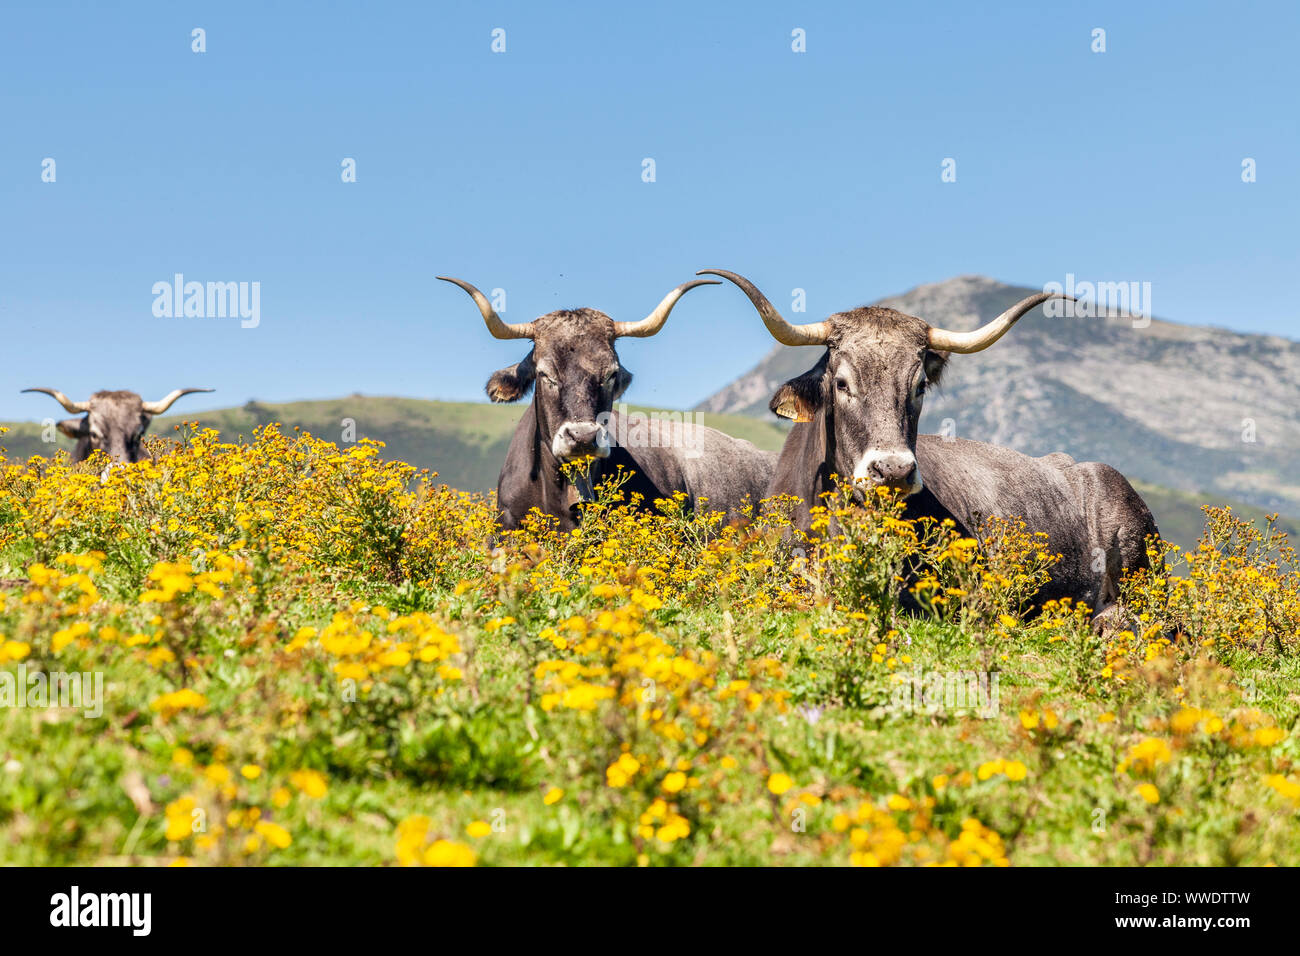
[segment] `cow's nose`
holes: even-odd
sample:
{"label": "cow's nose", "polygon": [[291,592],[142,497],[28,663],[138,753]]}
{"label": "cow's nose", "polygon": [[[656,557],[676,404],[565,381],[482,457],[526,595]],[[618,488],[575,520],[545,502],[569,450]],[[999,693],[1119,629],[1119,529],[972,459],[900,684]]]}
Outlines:
{"label": "cow's nose", "polygon": [[592,455],[605,458],[609,452],[609,445],[602,427],[594,422],[567,422],[557,430],[552,445],[552,451],[559,460],[568,460]]}
{"label": "cow's nose", "polygon": [[593,423],[569,423],[564,426],[563,431],[573,454],[590,454],[594,452],[596,447],[596,439],[599,432],[598,426]]}
{"label": "cow's nose", "polygon": [[877,483],[885,484],[902,487],[911,485],[915,476],[916,467],[914,462],[891,457],[878,459],[871,464],[869,471],[871,478]]}
{"label": "cow's nose", "polygon": [[854,477],[856,481],[864,481],[874,486],[884,486],[911,494],[920,490],[920,485],[917,462],[913,454],[901,452],[868,452],[855,470]]}

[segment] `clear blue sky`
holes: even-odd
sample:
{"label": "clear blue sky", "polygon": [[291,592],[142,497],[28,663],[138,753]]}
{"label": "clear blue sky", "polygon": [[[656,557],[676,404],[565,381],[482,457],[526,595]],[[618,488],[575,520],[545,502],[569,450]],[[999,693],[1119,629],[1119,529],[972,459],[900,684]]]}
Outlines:
{"label": "clear blue sky", "polygon": [[[508,321],[580,304],[636,319],[697,268],[717,265],[751,275],[783,306],[796,285],[808,290],[809,319],[956,274],[979,273],[1031,286],[1065,278],[1150,281],[1155,314],[1178,321],[1300,336],[1295,280],[1300,264],[1300,134],[1297,126],[1299,6],[1293,3],[644,4],[436,3],[72,3],[7,0],[0,9],[0,311],[4,348],[0,418],[38,419],[55,411],[47,398],[17,394],[25,385],[53,385],[80,399],[96,388],[126,387],[156,398],[175,386],[216,386],[216,395],[188,398],[185,409],[362,393],[479,400],[489,373],[522,357],[524,345],[492,341],[465,295],[433,277],[449,273],[508,293]],[[772,344],[738,291],[725,286],[692,292],[658,337],[622,345],[636,401],[687,407],[753,364]],[[261,282],[261,326],[243,330],[235,319],[155,319],[151,287],[179,271],[192,280]],[[358,183],[340,182],[342,158],[356,158]],[[943,158],[957,159],[958,182],[940,183]],[[191,28],[206,29],[207,53],[191,53]],[[1258,182],[1241,183],[1242,158],[1257,160]],[[1090,52],[1092,28],[1106,29],[1107,53]],[[641,182],[642,158],[656,159],[657,183]],[[491,53],[491,30],[505,28],[507,52]],[[43,158],[56,159],[57,183],[41,182]],[[806,30],[807,53],[791,52],[793,28]]]}

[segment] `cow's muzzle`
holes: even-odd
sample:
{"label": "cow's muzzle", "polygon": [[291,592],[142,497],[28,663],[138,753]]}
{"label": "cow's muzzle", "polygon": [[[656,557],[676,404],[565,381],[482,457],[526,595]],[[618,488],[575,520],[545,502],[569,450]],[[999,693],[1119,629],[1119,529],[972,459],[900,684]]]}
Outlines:
{"label": "cow's muzzle", "polygon": [[922,482],[916,457],[909,451],[889,452],[872,450],[865,453],[854,469],[853,477],[855,485],[874,487],[884,486],[908,496],[915,494],[921,490]]}
{"label": "cow's muzzle", "polygon": [[606,459],[610,453],[610,443],[608,431],[597,422],[566,422],[555,433],[552,443],[552,452],[559,461],[566,462],[590,456]]}

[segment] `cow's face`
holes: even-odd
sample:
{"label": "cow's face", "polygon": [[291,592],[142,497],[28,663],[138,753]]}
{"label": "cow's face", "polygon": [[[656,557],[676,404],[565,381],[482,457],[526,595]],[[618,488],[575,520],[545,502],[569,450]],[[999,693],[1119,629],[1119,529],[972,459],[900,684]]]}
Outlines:
{"label": "cow's face", "polygon": [[540,437],[561,463],[589,456],[608,457],[611,445],[606,427],[613,405],[631,383],[632,375],[622,367],[614,347],[615,323],[604,313],[586,308],[549,313],[532,323],[533,348],[522,362],[492,374],[485,391],[494,402],[514,401],[524,396],[530,387],[535,389],[534,405]]}
{"label": "cow's face", "polygon": [[152,415],[145,411],[142,399],[135,393],[120,391],[95,393],[89,400],[89,409],[83,417],[66,419],[58,423],[58,428],[66,435],[77,440],[78,444],[74,456],[74,460],[83,460],[96,450],[104,451],[113,461],[120,463],[135,463],[150,457],[142,445],[143,437],[152,420]]}
{"label": "cow's face", "polygon": [[908,496],[921,490],[923,483],[915,453],[919,419],[927,387],[938,382],[947,356],[927,346],[928,326],[922,320],[888,309],[873,307],[831,316],[826,355],[812,370],[780,387],[770,406],[776,414],[797,421],[817,421],[819,412],[827,430],[828,464],[832,472],[852,480],[859,489],[885,485]]}

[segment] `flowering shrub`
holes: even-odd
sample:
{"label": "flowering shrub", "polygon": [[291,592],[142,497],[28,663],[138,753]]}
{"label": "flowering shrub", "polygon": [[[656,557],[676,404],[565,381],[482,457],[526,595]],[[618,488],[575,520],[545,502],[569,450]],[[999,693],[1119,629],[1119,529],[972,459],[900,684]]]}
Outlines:
{"label": "flowering shrub", "polygon": [[[1159,634],[1201,647],[1248,648],[1257,653],[1272,652],[1293,656],[1300,648],[1300,570],[1295,549],[1269,519],[1261,530],[1233,515],[1230,508],[1206,508],[1206,527],[1195,550],[1184,554],[1172,545],[1160,544],[1151,554],[1154,570],[1135,577],[1127,591],[1127,601],[1150,627],[1142,634],[1145,641]],[[1171,565],[1172,575],[1160,567],[1165,564]]]}

